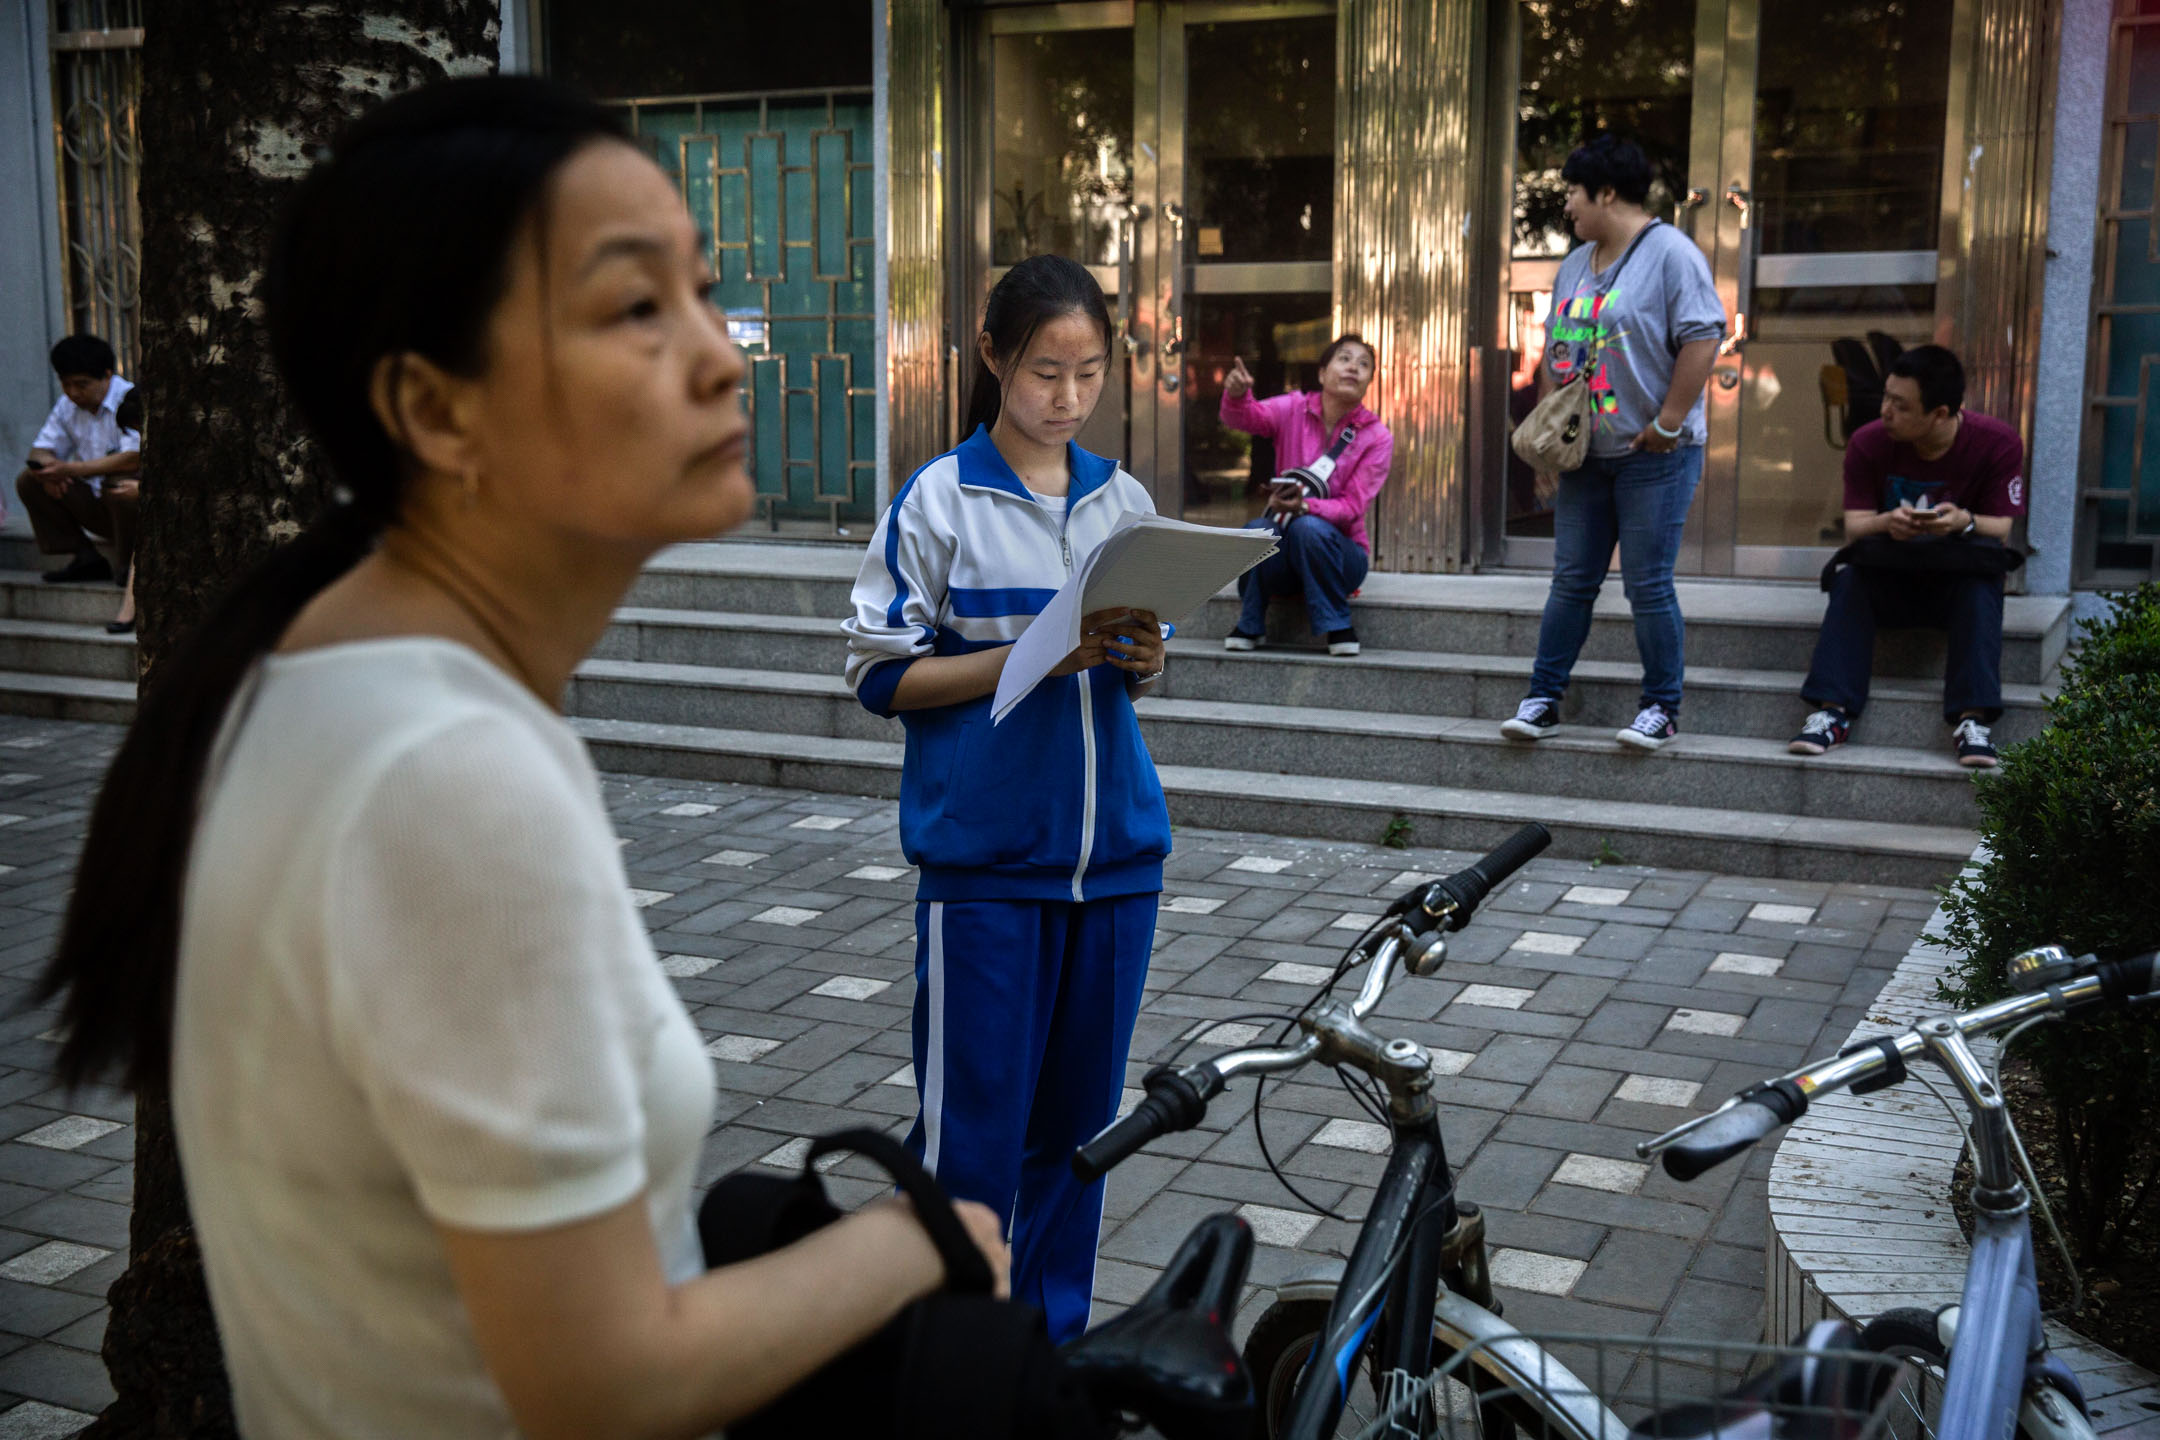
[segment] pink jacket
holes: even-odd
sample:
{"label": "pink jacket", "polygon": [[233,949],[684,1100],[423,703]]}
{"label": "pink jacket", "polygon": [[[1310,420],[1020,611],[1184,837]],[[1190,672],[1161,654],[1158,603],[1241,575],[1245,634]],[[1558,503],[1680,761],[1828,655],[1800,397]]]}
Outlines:
{"label": "pink jacket", "polygon": [[[1386,481],[1392,459],[1393,435],[1369,408],[1361,405],[1345,418],[1359,432],[1338,462],[1328,499],[1309,501],[1308,512],[1327,521],[1369,553],[1371,548],[1365,521],[1366,512]],[[1294,392],[1257,401],[1249,395],[1235,400],[1225,391],[1220,408],[1220,419],[1228,426],[1275,442],[1278,473],[1319,459],[1330,447],[1335,436],[1323,429],[1323,397],[1317,392]]]}

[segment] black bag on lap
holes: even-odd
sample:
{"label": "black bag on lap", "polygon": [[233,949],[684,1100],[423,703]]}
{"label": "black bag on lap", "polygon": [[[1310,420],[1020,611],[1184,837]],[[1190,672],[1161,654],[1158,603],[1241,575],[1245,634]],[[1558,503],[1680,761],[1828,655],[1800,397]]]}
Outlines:
{"label": "black bag on lap", "polygon": [[910,1200],[946,1263],[948,1289],[912,1303],[879,1332],[831,1361],[760,1411],[726,1428],[730,1440],[812,1440],[873,1437],[1009,1440],[1022,1436],[1056,1440],[1093,1440],[1113,1434],[1113,1422],[1059,1361],[1037,1307],[992,1298],[993,1274],[936,1182],[903,1146],[879,1130],[855,1129],[824,1136],[812,1143],[800,1174],[789,1178],[745,1172],[723,1178],[708,1195],[697,1218],[707,1266],[730,1265],[784,1247],[840,1218],[813,1167],[818,1157],[851,1149],[883,1168]]}
{"label": "black bag on lap", "polygon": [[1901,542],[1884,535],[1872,535],[1846,545],[1833,555],[1820,574],[1820,588],[1827,593],[1832,589],[1838,571],[1846,566],[1891,571],[2000,576],[2024,565],[2026,555],[1991,537],[1977,535],[1961,537],[1923,536]]}

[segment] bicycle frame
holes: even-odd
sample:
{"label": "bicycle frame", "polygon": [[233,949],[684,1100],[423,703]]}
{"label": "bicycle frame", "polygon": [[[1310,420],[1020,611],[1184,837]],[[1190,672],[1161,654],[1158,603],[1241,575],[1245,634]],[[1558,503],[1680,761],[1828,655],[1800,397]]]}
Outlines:
{"label": "bicycle frame", "polygon": [[[1441,1274],[1443,1237],[1458,1221],[1453,1184],[1436,1119],[1428,1117],[1399,1136],[1333,1298],[1325,1328],[1297,1388],[1283,1432],[1287,1440],[1320,1440],[1331,1433],[1347,1402],[1358,1355],[1378,1326],[1375,1360],[1380,1375],[1408,1374],[1421,1384],[1430,1367],[1433,1312]],[[1383,1288],[1381,1282],[1400,1242],[1409,1248]]]}
{"label": "bicycle frame", "polygon": [[1937,1433],[1941,1440],[1991,1440],[2008,1433],[2024,1398],[2051,1385],[2064,1389],[2082,1417],[2085,1399],[2067,1367],[2049,1353],[2038,1294],[2028,1195],[2014,1165],[2010,1123],[2004,1099],[1972,1051],[1961,1027],[1952,1020],[1934,1019],[1917,1027],[1927,1053],[1959,1088],[1972,1111],[1974,1232]]}

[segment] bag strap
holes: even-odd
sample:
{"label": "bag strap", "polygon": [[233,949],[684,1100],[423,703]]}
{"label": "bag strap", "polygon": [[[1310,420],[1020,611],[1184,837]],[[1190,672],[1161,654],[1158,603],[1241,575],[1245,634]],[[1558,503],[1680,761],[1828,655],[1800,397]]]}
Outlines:
{"label": "bag strap", "polygon": [[[1609,295],[1638,247],[1651,231],[1664,222],[1653,217],[1637,233],[1614,266],[1597,288],[1596,295],[1600,308],[1605,297]],[[1582,373],[1586,381],[1598,368],[1604,343],[1601,337],[1592,347],[1589,361]]]}
{"label": "bag strap", "polygon": [[957,1216],[946,1193],[910,1151],[884,1132],[864,1127],[835,1132],[814,1140],[805,1157],[804,1174],[810,1176],[817,1158],[838,1151],[853,1151],[881,1167],[908,1198],[943,1260],[947,1274],[946,1290],[962,1294],[991,1294],[995,1282],[988,1263]]}
{"label": "bag strap", "polygon": [[1357,434],[1357,428],[1346,423],[1330,448],[1326,453],[1326,458],[1332,462],[1337,461],[1355,439]]}

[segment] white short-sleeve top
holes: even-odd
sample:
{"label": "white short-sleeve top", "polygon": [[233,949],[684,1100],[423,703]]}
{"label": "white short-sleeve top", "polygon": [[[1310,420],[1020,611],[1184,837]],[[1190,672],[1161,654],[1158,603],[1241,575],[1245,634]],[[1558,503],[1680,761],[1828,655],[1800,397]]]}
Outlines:
{"label": "white short-sleeve top", "polygon": [[505,1402],[480,1359],[435,1226],[518,1232],[591,1218],[644,1194],[664,1272],[677,1283],[700,1269],[689,1191],[714,1102],[712,1066],[639,921],[589,755],[561,719],[474,651],[445,640],[401,637],[268,657],[233,706],[205,794],[186,880],[175,1014],[173,1097],[179,1151],[243,1434],[258,1436],[502,1437],[515,1431]]}

